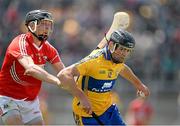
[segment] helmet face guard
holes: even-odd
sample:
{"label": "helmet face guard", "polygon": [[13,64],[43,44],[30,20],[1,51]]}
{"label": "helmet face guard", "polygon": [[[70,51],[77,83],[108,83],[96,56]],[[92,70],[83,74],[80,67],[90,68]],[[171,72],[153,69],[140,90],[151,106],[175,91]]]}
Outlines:
{"label": "helmet face guard", "polygon": [[28,28],[29,31],[37,38],[38,38],[38,40],[42,41],[46,41],[50,35],[53,31],[53,22],[52,18],[51,13],[48,12],[44,10],[33,10],[35,11],[31,11],[26,15],[26,19],[25,23]]}

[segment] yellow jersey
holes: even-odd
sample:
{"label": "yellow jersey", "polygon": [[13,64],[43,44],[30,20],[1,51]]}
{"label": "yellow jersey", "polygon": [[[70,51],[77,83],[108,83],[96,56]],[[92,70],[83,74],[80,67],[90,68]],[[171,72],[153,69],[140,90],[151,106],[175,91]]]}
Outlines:
{"label": "yellow jersey", "polygon": [[[111,91],[119,74],[119,73],[124,67],[124,63],[117,64],[112,62],[111,60],[111,56],[109,51],[106,46],[105,48],[101,49],[95,50],[88,56],[79,62],[75,64],[76,67],[80,73],[80,75],[77,80],[77,84],[79,88],[80,88],[84,91],[87,96],[89,101],[90,101],[92,106],[92,110],[98,115],[100,115],[104,113],[113,103],[112,102]],[[74,113],[81,116],[86,117],[90,117],[92,116],[84,112],[82,108],[79,104],[79,100],[75,97],[73,100],[73,105],[72,105]]]}

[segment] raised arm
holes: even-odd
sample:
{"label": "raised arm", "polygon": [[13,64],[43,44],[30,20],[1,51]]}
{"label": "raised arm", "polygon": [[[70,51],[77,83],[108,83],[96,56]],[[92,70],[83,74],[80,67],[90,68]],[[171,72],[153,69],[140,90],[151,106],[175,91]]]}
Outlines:
{"label": "raised arm", "polygon": [[148,96],[150,93],[148,87],[145,86],[141,81],[133,72],[128,66],[124,64],[125,67],[124,68],[120,73],[120,75],[129,81],[135,86],[137,90],[141,91],[146,95],[144,96]]}
{"label": "raised arm", "polygon": [[60,85],[60,82],[58,78],[52,75],[47,72],[42,68],[34,64],[34,63],[31,57],[29,56],[23,56],[23,57],[18,59],[19,63],[25,68],[25,73],[23,74],[30,76],[31,76],[42,81],[45,81],[51,84]]}

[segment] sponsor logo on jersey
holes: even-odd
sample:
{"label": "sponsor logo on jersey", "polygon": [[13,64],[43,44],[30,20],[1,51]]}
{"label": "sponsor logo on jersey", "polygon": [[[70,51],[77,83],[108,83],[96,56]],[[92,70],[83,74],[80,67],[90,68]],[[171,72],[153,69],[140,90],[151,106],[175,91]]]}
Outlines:
{"label": "sponsor logo on jersey", "polygon": [[110,91],[113,83],[112,81],[108,82],[105,82],[101,88],[100,89],[94,88],[92,88],[92,91],[99,92],[106,92]]}
{"label": "sponsor logo on jersey", "polygon": [[112,84],[112,80],[111,82],[105,82],[103,86],[102,85],[102,89],[109,88],[111,88]]}

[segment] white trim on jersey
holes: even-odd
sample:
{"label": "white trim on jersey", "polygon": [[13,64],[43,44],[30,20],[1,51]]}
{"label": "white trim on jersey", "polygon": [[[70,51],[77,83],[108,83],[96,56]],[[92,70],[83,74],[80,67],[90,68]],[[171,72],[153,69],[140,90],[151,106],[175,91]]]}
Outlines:
{"label": "white trim on jersey", "polygon": [[13,80],[17,83],[23,85],[31,85],[29,83],[24,81],[19,78],[16,72],[15,66],[15,62],[14,60],[13,64],[10,69],[10,73]]}
{"label": "white trim on jersey", "polygon": [[43,45],[42,44],[39,48],[34,42],[33,45],[38,51],[41,50],[41,49]]}
{"label": "white trim on jersey", "polygon": [[48,62],[51,63],[59,56],[57,54],[53,59]]}
{"label": "white trim on jersey", "polygon": [[23,48],[21,48],[25,51],[25,55],[27,55],[26,42],[25,38],[26,40],[26,34],[23,38],[23,43],[22,41],[23,45]]}
{"label": "white trim on jersey", "polygon": [[21,55],[27,55],[27,51],[25,46],[26,42],[25,39],[26,35],[24,34],[22,34],[19,39],[19,46]]}
{"label": "white trim on jersey", "polygon": [[14,60],[13,64],[10,69],[10,73],[12,78],[15,82],[20,84],[23,85],[23,81],[19,79],[19,78],[16,73],[15,66],[15,62]]}

